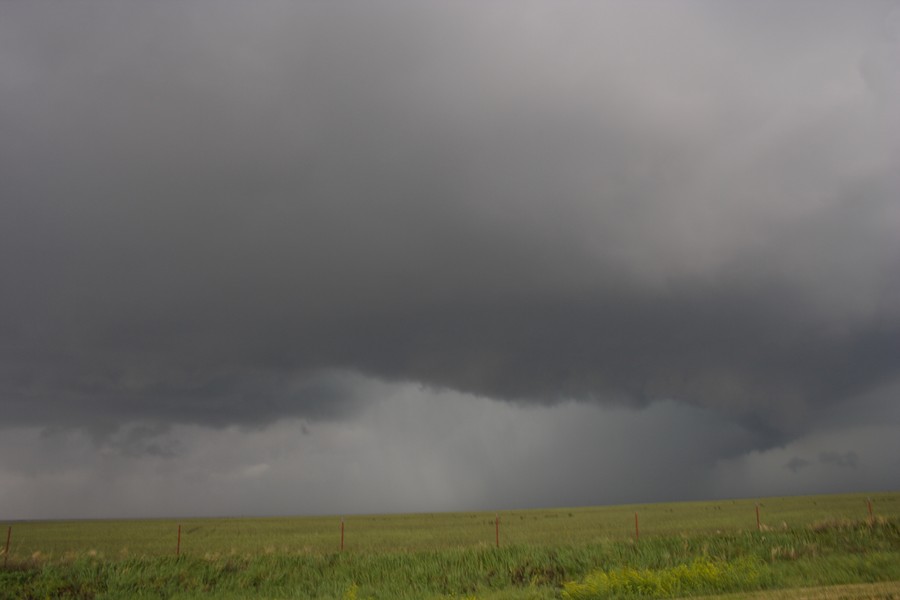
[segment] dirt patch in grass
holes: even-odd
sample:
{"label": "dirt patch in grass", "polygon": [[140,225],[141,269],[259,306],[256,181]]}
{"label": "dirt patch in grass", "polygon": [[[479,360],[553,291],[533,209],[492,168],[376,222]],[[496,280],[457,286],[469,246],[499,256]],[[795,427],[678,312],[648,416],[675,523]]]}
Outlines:
{"label": "dirt patch in grass", "polygon": [[694,600],[900,600],[900,582],[883,582],[881,583],[859,584],[778,590],[762,592],[742,593],[702,597]]}

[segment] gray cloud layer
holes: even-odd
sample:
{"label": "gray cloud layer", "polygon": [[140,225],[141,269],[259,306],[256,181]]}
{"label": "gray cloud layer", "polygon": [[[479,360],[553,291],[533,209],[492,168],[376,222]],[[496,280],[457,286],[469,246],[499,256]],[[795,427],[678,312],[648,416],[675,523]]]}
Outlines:
{"label": "gray cloud layer", "polygon": [[[285,418],[264,429],[219,428],[179,425],[164,429],[126,426],[99,442],[76,430],[43,431],[21,427],[0,437],[0,477],[0,504],[5,518],[153,516],[405,512],[585,505],[656,501],[896,489],[900,452],[900,424],[857,425],[800,438],[785,448],[741,453],[754,439],[754,433],[709,411],[670,401],[655,403],[641,411],[582,403],[519,406],[447,391],[429,392],[411,384],[368,383],[371,400],[345,419],[307,423]],[[857,456],[853,469],[821,458],[794,472],[783,467],[789,456]]]}
{"label": "gray cloud layer", "polygon": [[288,416],[340,419],[366,405],[365,386],[347,372],[535,404],[579,400],[641,406],[663,398],[712,409],[757,432],[752,446],[784,442],[814,428],[818,414],[880,389],[900,377],[900,28],[896,3],[517,3],[412,5],[389,3],[99,3],[72,5],[13,2],[0,5],[0,386],[5,425],[90,427],[103,434],[127,422],[262,426]]}

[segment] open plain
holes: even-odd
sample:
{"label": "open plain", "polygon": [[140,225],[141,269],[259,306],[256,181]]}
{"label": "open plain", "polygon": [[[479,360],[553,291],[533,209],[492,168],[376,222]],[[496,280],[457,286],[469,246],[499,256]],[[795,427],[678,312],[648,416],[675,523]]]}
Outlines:
{"label": "open plain", "polygon": [[310,517],[10,522],[10,550],[0,575],[0,598],[379,598],[540,598],[677,597],[737,593],[736,598],[897,598],[900,592],[900,493],[792,497],[491,512]]}

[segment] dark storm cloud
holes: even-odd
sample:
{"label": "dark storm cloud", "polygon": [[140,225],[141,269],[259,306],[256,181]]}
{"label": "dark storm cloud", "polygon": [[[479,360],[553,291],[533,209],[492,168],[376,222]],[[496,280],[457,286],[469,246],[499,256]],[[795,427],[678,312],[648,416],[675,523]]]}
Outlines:
{"label": "dark storm cloud", "polygon": [[349,372],[520,401],[586,400],[641,405],[664,398],[717,409],[777,438],[806,429],[815,410],[853,399],[900,377],[900,164],[896,37],[889,4],[753,4],[547,4],[435,5],[286,3],[92,3],[77,6],[20,2],[0,6],[0,275],[0,383],[6,423],[115,426],[131,420],[219,425],[267,423],[288,415],[335,418],[365,401]]}

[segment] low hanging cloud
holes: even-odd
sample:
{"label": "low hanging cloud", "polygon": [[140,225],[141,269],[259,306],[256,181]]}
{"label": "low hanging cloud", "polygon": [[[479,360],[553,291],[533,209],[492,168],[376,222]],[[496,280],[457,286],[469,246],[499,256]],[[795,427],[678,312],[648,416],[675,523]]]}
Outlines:
{"label": "low hanging cloud", "polygon": [[[486,510],[684,500],[894,489],[900,466],[900,424],[850,425],[840,430],[804,436],[783,448],[751,450],[761,443],[757,433],[713,411],[671,401],[657,402],[640,411],[581,402],[524,406],[448,391],[433,391],[410,384],[391,384],[368,382],[369,401],[341,420],[282,419],[265,428],[176,425],[162,429],[128,424],[100,441],[79,429],[13,428],[0,437],[0,470],[0,504],[6,518],[92,518],[209,515],[229,516]],[[858,458],[856,469],[818,461],[818,455],[849,446]],[[782,467],[788,455],[813,457],[807,466],[792,473]]]}
{"label": "low hanging cloud", "polygon": [[[656,404],[644,412],[570,402],[551,407],[536,405],[525,407],[447,391],[433,393],[410,384],[372,383],[373,398],[356,413],[338,421],[305,422],[286,418],[264,429],[244,430],[234,426],[215,429],[181,424],[162,430],[125,426],[100,444],[80,430],[41,432],[35,429],[20,430],[0,439],[0,451],[18,454],[21,460],[0,467],[0,497],[6,514],[18,518],[155,516],[195,514],[214,515],[381,512],[516,508],[626,502],[643,497],[676,500],[712,493],[708,473],[719,455],[734,455],[754,434],[705,411],[670,402]],[[695,428],[698,433],[685,441],[684,429]],[[642,452],[634,452],[634,442],[641,444]]]}
{"label": "low hanging cloud", "polygon": [[[898,382],[900,372],[900,99],[897,7],[880,3],[758,4],[492,3],[488,5],[379,3],[197,3],[180,4],[97,2],[75,7],[6,2],[0,8],[0,384],[5,427],[84,428],[122,453],[172,454],[179,446],[147,441],[173,426],[260,428],[291,417],[312,422],[347,422],[370,404],[373,381],[405,382],[533,407],[579,402],[640,408],[664,400],[720,415],[748,433],[743,450],[774,447],[813,433],[827,417]],[[851,453],[818,455],[820,465],[855,467],[865,461]],[[806,458],[779,458],[791,475],[811,471]]]}
{"label": "low hanging cloud", "polygon": [[812,464],[809,460],[798,457],[794,457],[789,461],[785,464],[785,467],[795,473],[796,473],[802,469],[807,467]]}
{"label": "low hanging cloud", "polygon": [[[855,451],[850,451],[843,453],[828,451],[826,452],[821,452],[818,457],[818,463],[825,465],[829,465],[857,469],[859,462],[859,458]],[[812,461],[799,457],[795,457],[786,463],[785,467],[795,473],[814,464]]]}
{"label": "low hanging cloud", "polygon": [[819,455],[819,461],[824,464],[826,464],[849,468],[857,468],[859,462],[859,458],[855,452],[851,451],[845,453],[831,452],[824,452]]}

